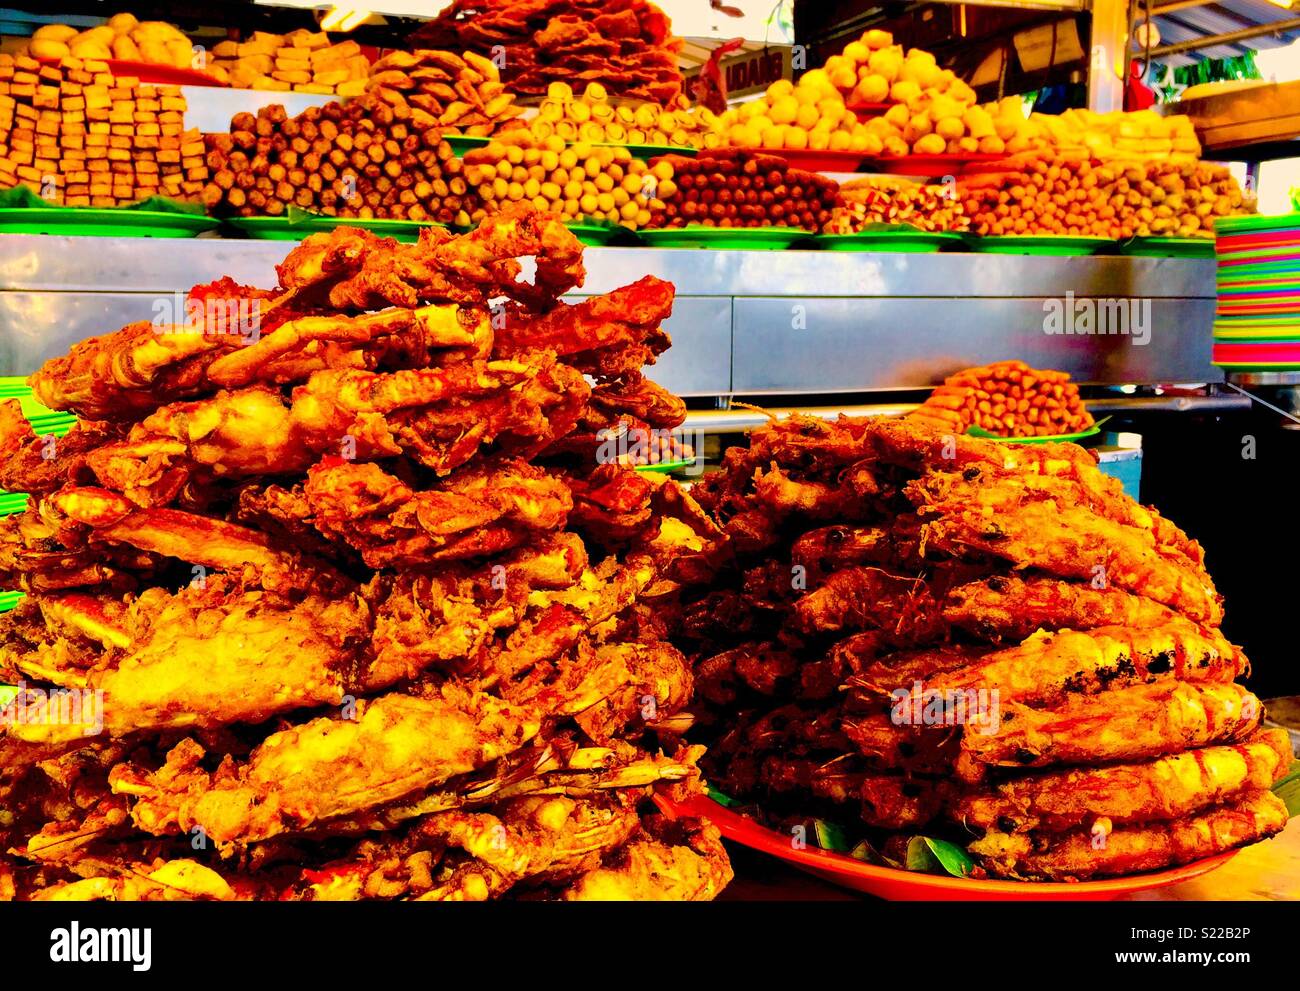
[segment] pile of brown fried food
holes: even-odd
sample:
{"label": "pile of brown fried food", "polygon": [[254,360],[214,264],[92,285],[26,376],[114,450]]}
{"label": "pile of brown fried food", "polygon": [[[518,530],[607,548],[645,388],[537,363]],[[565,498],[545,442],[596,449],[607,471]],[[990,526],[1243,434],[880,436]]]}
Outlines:
{"label": "pile of brown fried food", "polygon": [[[32,493],[29,511],[0,523],[0,580],[29,594],[0,627],[0,679],[26,685],[0,736],[0,897],[257,899],[711,898],[731,877],[714,828],[654,812],[653,789],[681,798],[698,788],[698,747],[677,745],[693,683],[686,659],[647,623],[673,557],[715,535],[707,519],[680,491],[617,464],[595,464],[595,438],[612,423],[676,427],[684,405],[640,375],[669,342],[660,326],[672,309],[673,286],[653,278],[573,305],[557,299],[583,283],[582,247],[554,216],[521,205],[458,237],[431,230],[412,246],[348,228],[310,236],[279,265],[277,290],[209,285],[197,296],[260,303],[260,337],[139,324],[81,343],[30,379],[42,402],[83,418],[48,458],[11,401],[0,424],[1,486]],[[521,282],[519,257],[536,257],[535,281]]]}
{"label": "pile of brown fried food", "polygon": [[1292,761],[1286,732],[1260,729],[1262,706],[1236,679],[1248,671],[1245,657],[1220,634],[1221,606],[1197,544],[1171,523],[1127,497],[1087,451],[1074,445],[1010,446],[950,435],[911,420],[795,418],[757,430],[748,449],[730,449],[722,470],[701,480],[692,493],[726,530],[728,548],[699,558],[698,588],[684,602],[678,642],[695,660],[698,724],[709,746],[703,766],[711,784],[735,798],[754,802],[784,827],[817,819],[859,824],[860,834],[884,859],[901,862],[913,837],[947,838],[966,846],[979,872],[1002,878],[1072,880],[1153,870],[1206,857],[1275,834],[1286,824],[1286,807],[1270,790]]}
{"label": "pile of brown fried food", "polygon": [[544,95],[550,83],[562,80],[578,89],[590,82],[600,82],[612,96],[640,99],[667,106],[680,96],[684,83],[677,59],[683,41],[673,35],[669,16],[648,0],[456,0],[409,38],[412,47],[474,52],[489,57],[504,48],[503,78],[520,95]]}

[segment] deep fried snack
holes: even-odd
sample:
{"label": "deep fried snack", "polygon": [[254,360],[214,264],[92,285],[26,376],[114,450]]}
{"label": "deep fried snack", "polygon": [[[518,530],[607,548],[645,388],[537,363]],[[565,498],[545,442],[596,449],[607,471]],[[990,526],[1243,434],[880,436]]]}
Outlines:
{"label": "deep fried snack", "polygon": [[949,814],[958,822],[975,828],[1009,833],[1066,831],[1102,818],[1117,824],[1171,820],[1198,812],[1211,806],[1231,804],[1253,791],[1267,790],[1285,775],[1293,760],[1290,740],[1284,729],[1261,729],[1244,742],[1234,745],[1208,746],[1143,762],[1047,772],[1021,777],[995,785],[991,790],[964,794],[953,803]]}
{"label": "deep fried snack", "polygon": [[1031,835],[991,832],[970,844],[969,850],[985,868],[1001,876],[1052,881],[1083,881],[1091,878],[1138,873],[1188,863],[1267,838],[1281,831],[1288,820],[1284,802],[1270,791],[1262,790],[1248,793],[1238,801],[1219,806],[1170,822],[1122,827],[1107,831],[1101,826],[1102,842],[1092,830],[1077,830],[1047,838],[1046,843]]}
{"label": "deep fried snack", "polygon": [[967,780],[976,780],[988,766],[1029,767],[1138,760],[1210,745],[1236,742],[1247,738],[1261,722],[1263,707],[1257,698],[1242,686],[1232,683],[1166,681],[1072,698],[1056,709],[1038,710],[1016,702],[1003,703],[1000,724],[994,732],[964,733],[961,739],[962,756],[956,771]]}

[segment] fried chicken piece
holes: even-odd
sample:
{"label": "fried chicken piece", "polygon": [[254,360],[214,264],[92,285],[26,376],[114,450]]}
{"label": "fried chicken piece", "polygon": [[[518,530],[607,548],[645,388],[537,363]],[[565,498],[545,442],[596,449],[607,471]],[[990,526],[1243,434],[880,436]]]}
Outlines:
{"label": "fried chicken piece", "polygon": [[209,517],[173,509],[138,509],[123,496],[102,489],[89,488],[65,489],[43,501],[52,510],[90,529],[92,542],[128,546],[147,553],[172,558],[205,568],[213,568],[246,576],[269,590],[288,590],[307,587],[346,587],[349,583],[324,561],[314,560],[294,550],[277,547],[270,538],[260,532]]}
{"label": "fried chicken piece", "polygon": [[601,867],[577,879],[562,895],[566,901],[701,901],[714,899],[734,877],[718,829],[702,820],[665,821],[651,816],[645,824],[646,836],[636,838],[614,852]]}
{"label": "fried chicken piece", "polygon": [[968,849],[989,871],[999,876],[1028,880],[1081,881],[1092,878],[1139,873],[1196,861],[1270,837],[1283,829],[1288,819],[1285,804],[1273,793],[1265,790],[1250,792],[1236,801],[1155,826],[1131,825],[1096,834],[1083,829],[1045,837],[992,831],[969,845]]}
{"label": "fried chicken piece", "polygon": [[[355,367],[373,371],[373,363],[363,360],[368,351],[391,357],[399,343],[411,367],[427,367],[434,364],[434,355],[443,350],[459,351],[483,359],[491,346],[492,331],[486,310],[464,309],[457,306],[427,306],[416,309],[392,308],[356,316],[337,315],[303,316],[286,322],[248,346],[221,356],[207,368],[207,379],[216,387],[232,389],[260,382],[288,383],[305,380],[311,372],[321,369]],[[332,352],[331,345],[344,345]]]}
{"label": "fried chicken piece", "polygon": [[486,569],[444,566],[432,573],[404,571],[396,575],[376,575],[365,591],[374,608],[373,658],[368,680],[388,676],[395,680],[412,677],[434,665],[474,667],[480,664],[497,634],[524,621],[530,597],[543,590],[568,588],[576,584],[586,571],[587,555],[580,538],[569,533],[550,535],[501,558]]}
{"label": "fried chicken piece", "polygon": [[155,835],[188,834],[197,826],[222,849],[264,840],[405,798],[455,775],[468,773],[522,747],[540,733],[544,710],[521,707],[448,686],[439,697],[419,698],[394,694],[356,703],[356,719],[322,718],[270,735],[244,763],[226,759],[214,774],[202,769],[203,749],[191,739],[173,748],[164,767],[153,774],[127,763],[114,769],[109,779],[114,792],[135,797],[131,818],[141,830]]}
{"label": "fried chicken piece", "polygon": [[1018,568],[1032,567],[1066,579],[1100,580],[1168,606],[1203,624],[1216,627],[1222,618],[1222,606],[1207,573],[1183,558],[1163,555],[1148,532],[1103,518],[1084,506],[1045,500],[1025,500],[1023,483],[1016,477],[989,485],[955,480],[961,476],[930,476],[907,485],[907,493],[925,524],[925,546],[957,554],[975,550],[1007,560]]}
{"label": "fried chicken piece", "polygon": [[[529,202],[510,205],[480,224],[475,230],[456,238],[437,228],[424,228],[416,245],[405,245],[351,227],[310,235],[276,268],[281,285],[308,300],[323,297],[336,310],[369,310],[385,306],[414,307],[421,302],[448,302],[483,305],[502,295],[517,300],[536,310],[545,310],[560,296],[583,283],[582,246],[557,215],[539,210]],[[530,285],[517,280],[522,268],[516,259],[529,256],[536,258],[536,282]]]}
{"label": "fried chicken piece", "polygon": [[948,811],[952,819],[967,826],[1006,833],[1060,832],[1089,824],[1098,817],[1118,824],[1171,820],[1202,811],[1210,806],[1232,804],[1252,791],[1267,790],[1285,775],[1294,759],[1285,729],[1260,729],[1241,744],[1203,747],[1141,763],[1116,764],[1032,774],[995,785],[991,790],[961,795]]}
{"label": "fried chicken piece", "polygon": [[[870,429],[870,443],[881,460],[925,474],[931,472],[958,472],[965,476],[1003,478],[1010,474],[1032,484],[1036,481],[1056,493],[1069,492],[1068,502],[1088,507],[1107,519],[1148,532],[1162,555],[1170,556],[1195,569],[1203,568],[1204,555],[1202,547],[1154,510],[1141,506],[1125,495],[1121,482],[1099,470],[1095,453],[1074,444],[1008,445],[967,437],[957,439],[945,431],[923,426],[906,417],[874,419]],[[1075,490],[1051,485],[1055,482],[1074,482]]]}
{"label": "fried chicken piece", "polygon": [[957,771],[965,780],[978,780],[989,766],[1029,768],[1060,764],[1097,764],[1112,761],[1132,761],[1180,752],[1190,748],[1238,742],[1248,737],[1260,723],[1264,707],[1252,693],[1235,683],[1165,681],[1072,698],[1055,709],[1040,710],[1012,701],[1002,701],[999,726],[963,734]]}
{"label": "fried chicken piece", "polygon": [[945,622],[988,641],[1023,640],[1039,630],[1086,630],[1104,626],[1139,628],[1160,627],[1177,617],[1173,610],[1147,598],[1110,587],[1102,588],[1043,577],[1027,578],[998,575],[951,590],[943,603],[942,615]]}
{"label": "fried chicken piece", "polygon": [[84,475],[84,455],[102,445],[119,439],[124,431],[119,425],[90,421],[77,421],[61,439],[51,435],[37,436],[17,400],[2,400],[0,404],[0,487],[8,491],[47,494]]}
{"label": "fried chicken piece", "polygon": [[438,488],[416,492],[372,463],[358,463],[332,458],[315,465],[308,473],[304,493],[314,526],[325,536],[359,550],[367,566],[376,569],[400,566],[418,566],[429,561],[483,557],[516,547],[540,532],[562,529],[574,504],[565,482],[522,461],[509,459],[480,465],[457,472]]}
{"label": "fried chicken piece", "polygon": [[541,316],[533,316],[517,307],[507,311],[507,319],[496,329],[496,354],[501,357],[512,357],[532,348],[552,350],[583,371],[594,374],[600,372],[597,354],[637,347],[647,348],[650,354],[639,353],[635,366],[627,371],[639,375],[641,367],[668,348],[671,342],[660,326],[671,316],[675,292],[673,284],[647,275],[637,282],[604,295],[590,297],[577,304],[560,303]]}
{"label": "fried chicken piece", "polygon": [[[370,638],[369,611],[357,595],[309,595],[286,600],[262,592],[233,590],[223,576],[213,576],[203,588],[193,586],[173,595],[154,587],[130,603],[115,629],[115,646],[105,652],[96,668],[76,680],[54,678],[54,683],[102,694],[103,703],[91,702],[81,721],[73,723],[56,717],[62,701],[51,696],[39,711],[49,716],[6,727],[11,738],[35,743],[76,744],[102,733],[115,737],[173,729],[215,727],[237,722],[256,723],[296,708],[340,704],[355,685],[354,661]],[[69,611],[85,607],[66,598],[50,604]]]}
{"label": "fried chicken piece", "polygon": [[998,689],[1004,701],[1053,702],[1075,693],[1093,693],[1142,683],[1177,679],[1201,682],[1228,682],[1245,673],[1245,660],[1239,651],[1218,635],[1209,635],[1184,619],[1176,619],[1161,626],[1136,630],[1125,627],[1101,627],[1084,632],[1067,631],[1036,633],[1017,646],[994,651],[969,666],[932,677],[926,687],[941,691],[977,688]]}
{"label": "fried chicken piece", "polygon": [[206,369],[216,358],[240,347],[240,338],[224,335],[220,336],[189,332],[169,332],[148,321],[139,321],[108,335],[89,338],[74,345],[69,354],[51,359],[28,379],[36,398],[50,409],[70,411],[87,420],[134,420],[162,403],[189,398],[207,391]]}
{"label": "fried chicken piece", "polygon": [[143,864],[106,864],[98,875],[77,880],[51,884],[33,894],[32,901],[236,901],[241,897],[221,875],[207,866],[192,860],[184,859]]}

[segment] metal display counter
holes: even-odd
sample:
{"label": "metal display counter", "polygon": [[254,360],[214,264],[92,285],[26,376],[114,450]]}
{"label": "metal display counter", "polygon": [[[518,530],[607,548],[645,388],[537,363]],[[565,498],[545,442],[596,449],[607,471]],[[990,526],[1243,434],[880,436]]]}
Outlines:
{"label": "metal display counter", "polygon": [[[589,248],[585,292],[601,293],[651,274],[675,282],[679,296],[668,329],[675,343],[650,374],[669,389],[687,397],[806,395],[928,387],[957,369],[1012,357],[1068,372],[1083,383],[1134,384],[1221,382],[1224,376],[1210,364],[1214,292],[1214,261],[1140,257],[1053,257],[955,253],[940,254],[722,251]],[[0,237],[0,374],[25,374],[78,340],[168,311],[177,293],[227,274],[242,284],[274,285],[274,266],[292,248],[292,242],[202,238],[183,240],[7,235]],[[1114,298],[1150,308],[1149,340],[1144,344],[1131,335],[1052,335],[1045,331],[1045,308],[1069,293],[1076,302]]]}

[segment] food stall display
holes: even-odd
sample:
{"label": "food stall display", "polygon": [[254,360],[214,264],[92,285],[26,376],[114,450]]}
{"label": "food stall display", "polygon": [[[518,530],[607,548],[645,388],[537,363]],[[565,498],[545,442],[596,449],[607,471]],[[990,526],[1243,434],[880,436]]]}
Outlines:
{"label": "food stall display", "polygon": [[[982,103],[952,61],[872,27],[812,68],[721,109],[715,60],[688,97],[681,63],[699,51],[650,0],[455,0],[411,35],[380,17],[344,41],[318,30],[244,31],[201,53],[177,27],[120,13],[99,27],[42,26],[19,54],[0,55],[0,190],[13,188],[0,237],[0,355],[0,488],[0,900],[713,900],[734,880],[726,838],[835,878],[870,865],[883,891],[964,897],[1063,897],[1101,880],[1152,888],[1281,833],[1297,805],[1288,735],[1269,726],[1200,543],[1107,473],[1119,455],[1139,457],[1129,422],[1102,436],[1106,415],[1130,409],[1241,411],[1252,399],[1217,389],[1224,372],[1295,369],[1295,218],[1260,218],[1226,166],[1205,161],[1190,119],[1147,112],[1027,114],[1020,96]],[[111,210],[96,232],[127,235],[129,208],[158,195],[199,214],[186,242],[44,237],[9,217],[36,202]],[[208,73],[202,93],[143,82],[132,62]],[[212,93],[217,133],[185,129],[186,108]],[[57,693],[79,693],[83,719],[54,719]],[[310,24],[276,11],[261,26]]]}
{"label": "food stall display", "polygon": [[184,127],[185,98],[177,87],[141,85],[136,79],[112,75],[103,60],[68,57],[53,65],[43,65],[28,56],[0,56],[0,189],[26,184],[51,205],[113,207],[160,195],[176,198],[196,198],[208,178],[202,135]]}
{"label": "food stall display", "polygon": [[[732,876],[714,828],[656,812],[651,785],[683,798],[699,788],[696,745],[672,745],[691,692],[685,657],[635,617],[664,591],[653,586],[678,547],[697,547],[710,526],[670,481],[593,459],[599,430],[618,420],[670,430],[685,409],[640,373],[669,344],[659,325],[672,308],[673,286],[651,277],[576,305],[557,301],[583,281],[582,247],[553,217],[522,204],[460,237],[434,231],[408,247],[348,228],[310,236],[285,257],[272,290],[222,282],[194,288],[192,301],[244,301],[243,311],[200,307],[202,316],[161,336],[148,320],[84,342],[31,376],[36,398],[81,420],[59,443],[68,456],[52,459],[13,399],[2,403],[4,459],[0,485],[32,494],[29,509],[4,519],[4,582],[29,594],[5,619],[0,676],[84,690],[91,699],[76,725],[37,718],[49,695],[18,693],[24,716],[0,732],[3,850],[0,886],[24,898],[263,899],[713,898]],[[60,781],[36,764],[49,761],[77,777],[76,802],[59,804]],[[536,257],[535,281],[518,282],[522,256]],[[257,343],[247,344],[244,318],[259,315]],[[489,302],[508,298],[500,321]]]}

